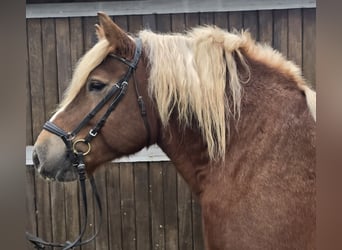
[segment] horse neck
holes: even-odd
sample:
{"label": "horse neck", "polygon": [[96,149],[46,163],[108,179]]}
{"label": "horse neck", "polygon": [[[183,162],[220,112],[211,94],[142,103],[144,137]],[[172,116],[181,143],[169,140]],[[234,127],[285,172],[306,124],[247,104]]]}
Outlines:
{"label": "horse neck", "polygon": [[[198,129],[194,128],[183,128],[177,121],[176,115],[171,120],[169,126],[161,130],[161,136],[158,143],[170,158],[193,192],[199,194],[205,189],[208,184],[217,182],[222,176],[229,179],[240,178],[239,176],[253,176],[254,174],[245,174],[250,171],[258,171],[276,164],[291,165],[296,164],[300,167],[307,168],[307,159],[311,159],[310,169],[314,166],[315,152],[315,135],[314,130],[315,124],[307,106],[305,97],[292,78],[283,75],[261,63],[247,58],[251,73],[251,81],[243,86],[243,96],[241,102],[241,115],[238,121],[230,120],[230,135],[228,139],[224,166],[210,161],[206,149]],[[259,170],[253,168],[257,163]]]}
{"label": "horse neck", "polygon": [[172,114],[169,125],[161,130],[160,137],[158,141],[158,144],[169,157],[175,166],[177,170],[188,184],[193,193],[198,194],[202,191],[202,177],[206,177],[208,173],[210,163],[206,147],[201,139],[201,135],[198,129],[186,127],[185,128],[177,122],[177,118],[173,118]]}

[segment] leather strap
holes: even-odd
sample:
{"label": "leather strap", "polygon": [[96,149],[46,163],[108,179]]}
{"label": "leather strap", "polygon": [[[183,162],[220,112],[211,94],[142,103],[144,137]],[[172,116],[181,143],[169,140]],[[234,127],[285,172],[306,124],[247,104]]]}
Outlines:
{"label": "leather strap", "polygon": [[86,191],[85,180],[86,180],[85,165],[83,162],[83,156],[84,155],[80,154],[77,156],[79,163],[77,167],[79,175],[79,179],[81,190],[81,194],[83,203],[84,215],[84,220],[81,232],[79,236],[72,242],[68,241],[64,243],[58,243],[48,242],[27,232],[26,233],[26,238],[33,244],[36,249],[41,250],[46,248],[44,247],[63,247],[63,250],[72,249],[79,246],[86,244],[92,241],[98,234],[101,227],[102,221],[102,208],[100,199],[94,178],[92,175],[89,178],[91,186],[99,212],[99,223],[95,230],[97,230],[94,235],[87,239],[88,240],[81,241],[82,237],[83,237],[86,230],[87,223],[88,217],[88,208]]}
{"label": "leather strap", "polygon": [[147,135],[146,137],[147,145],[148,147],[150,144],[150,139],[151,131],[148,120],[146,108],[143,98],[140,94],[137,81],[135,76],[135,72],[133,72],[133,76],[135,88],[137,99],[140,110],[141,115],[143,119],[143,120]]}

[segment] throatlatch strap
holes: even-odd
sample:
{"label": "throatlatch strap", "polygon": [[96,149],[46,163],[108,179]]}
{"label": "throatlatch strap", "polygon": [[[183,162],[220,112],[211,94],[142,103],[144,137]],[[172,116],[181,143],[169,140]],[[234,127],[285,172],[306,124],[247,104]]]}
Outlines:
{"label": "throatlatch strap", "polygon": [[147,113],[145,104],[143,98],[140,94],[138,87],[138,83],[137,83],[135,75],[135,70],[133,73],[134,84],[135,86],[135,90],[137,98],[138,105],[140,109],[141,116],[142,116],[145,127],[147,133],[147,137],[146,142],[147,140],[147,146],[151,145],[150,144],[150,127],[148,121]]}

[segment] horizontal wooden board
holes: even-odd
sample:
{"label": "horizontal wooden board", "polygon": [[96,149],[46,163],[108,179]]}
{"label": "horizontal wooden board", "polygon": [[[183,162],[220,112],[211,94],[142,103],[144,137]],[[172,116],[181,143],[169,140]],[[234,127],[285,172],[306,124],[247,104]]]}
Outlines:
{"label": "horizontal wooden board", "polygon": [[177,13],[213,12],[232,11],[264,10],[269,9],[281,9],[304,8],[316,8],[316,0],[304,0],[300,1],[294,0],[229,0],[231,1],[215,0],[210,1],[202,0],[178,0],[174,1],[164,0],[147,0],[145,1],[128,1],[98,2],[76,3],[63,3],[41,4],[27,4],[26,9],[26,18],[64,17],[91,16],[96,16],[97,11],[103,11],[110,15],[131,15],[154,14]]}
{"label": "horizontal wooden board", "polygon": [[[114,162],[118,163],[131,162],[157,162],[170,161],[170,160],[160,148],[156,145],[153,145],[148,148],[145,148],[138,152],[129,156],[123,157],[120,158],[113,161]],[[33,145],[26,146],[26,165],[33,165],[32,156],[33,147]]]}

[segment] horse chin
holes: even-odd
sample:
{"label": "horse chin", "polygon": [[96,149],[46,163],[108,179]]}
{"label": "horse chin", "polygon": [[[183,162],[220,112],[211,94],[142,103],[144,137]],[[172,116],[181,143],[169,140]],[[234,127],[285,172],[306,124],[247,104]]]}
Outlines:
{"label": "horse chin", "polygon": [[71,159],[69,158],[66,150],[65,145],[62,140],[55,136],[50,136],[52,137],[44,138],[39,142],[35,144],[32,154],[32,160],[35,167],[40,176],[44,179],[49,181],[53,181],[66,182],[77,180],[78,174],[77,168],[73,166]]}
{"label": "horse chin", "polygon": [[69,182],[77,180],[78,176],[78,172],[76,168],[69,162],[65,162],[59,167],[54,169],[57,169],[51,172],[51,168],[46,168],[42,167],[39,172],[39,173],[45,180],[52,181],[65,182]]}
{"label": "horse chin", "polygon": [[56,177],[56,181],[61,182],[69,182],[74,181],[78,179],[78,173],[76,168],[71,166],[69,169],[62,171],[57,172]]}

